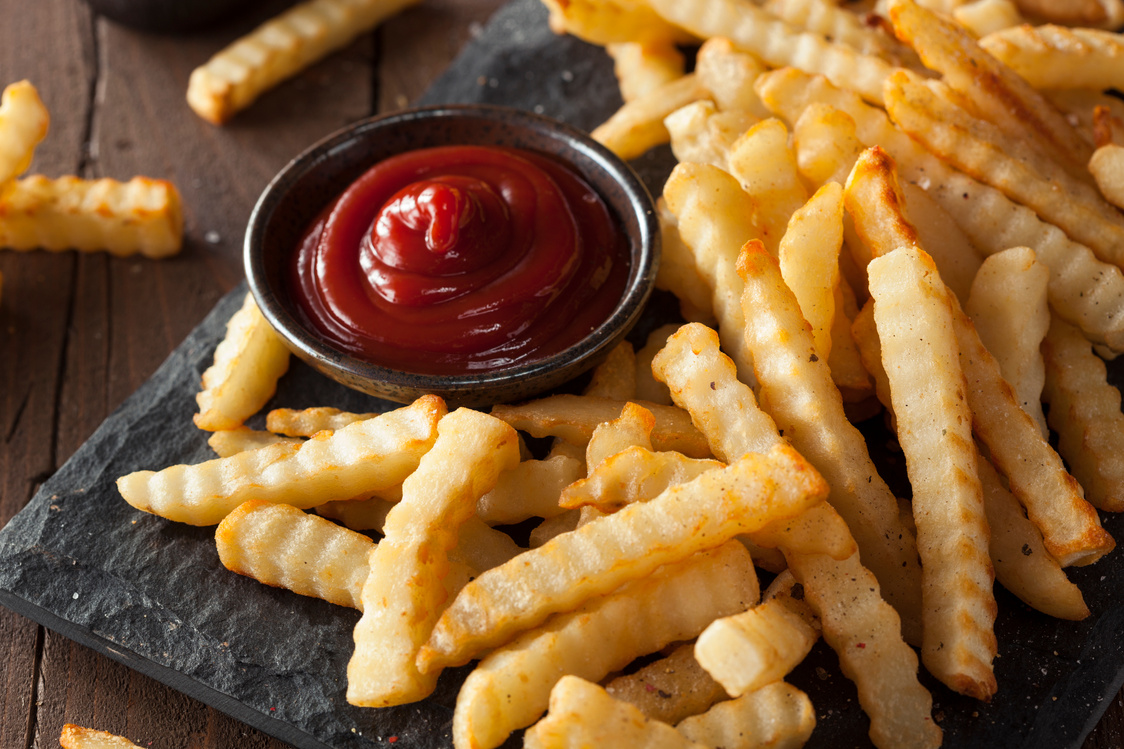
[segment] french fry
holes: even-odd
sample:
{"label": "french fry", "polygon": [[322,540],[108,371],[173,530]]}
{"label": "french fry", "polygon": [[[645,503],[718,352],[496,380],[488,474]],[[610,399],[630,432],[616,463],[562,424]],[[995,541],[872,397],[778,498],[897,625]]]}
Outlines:
{"label": "french fry", "polygon": [[870,374],[862,361],[851,331],[852,317],[858,313],[855,295],[845,276],[842,276],[835,292],[835,314],[830,332],[832,345],[828,363],[833,381],[839,389],[845,405],[865,401],[871,396],[873,387]]}
{"label": "french fry", "polygon": [[203,119],[217,125],[223,124],[265,92],[373,28],[389,17],[414,4],[417,0],[308,0],[289,9],[223,49],[190,75],[186,97],[188,105]]}
{"label": "french fry", "polygon": [[778,600],[764,602],[743,612],[716,619],[699,635],[695,647],[695,657],[711,676],[722,685],[730,696],[737,697],[783,679],[809,652],[819,636],[818,632]]}
{"label": "french fry", "polygon": [[729,39],[722,37],[711,37],[699,48],[696,59],[696,73],[720,110],[731,112],[743,112],[760,120],[769,116],[753,87],[753,81],[766,70],[764,64],[751,54],[735,48]]}
{"label": "french fry", "polygon": [[592,131],[591,136],[626,161],[637,158],[653,147],[668,142],[670,136],[663,122],[668,115],[693,101],[706,97],[707,93],[695,74],[690,74],[665,84],[641,97],[628,102],[607,120]]}
{"label": "french fry", "polygon": [[574,481],[562,491],[557,503],[561,508],[574,509],[590,506],[604,513],[615,512],[630,504],[654,498],[670,487],[685,483],[709,471],[723,468],[723,464],[715,460],[692,459],[675,452],[653,452],[638,445],[625,449],[601,461],[588,477]]}
{"label": "french fry", "polygon": [[214,432],[208,439],[208,444],[220,458],[228,457],[243,452],[280,443],[294,445],[299,445],[301,440],[277,435],[271,432],[254,430],[244,427]]}
{"label": "french fry", "polygon": [[584,462],[559,454],[540,460],[527,460],[500,475],[495,488],[484,495],[477,504],[477,516],[490,525],[516,524],[532,517],[550,518],[562,513],[565,509],[559,506],[559,498],[565,488],[585,475]]}
{"label": "french fry", "polygon": [[668,208],[662,197],[657,202],[658,213],[661,228],[662,248],[661,259],[656,279],[656,288],[671,291],[679,300],[680,313],[686,320],[707,323],[714,321],[713,302],[713,289],[700,271],[692,250],[683,241],[679,233],[676,217]]}
{"label": "french fry", "polygon": [[705,749],[705,745],[690,741],[672,727],[664,723],[646,718],[642,712],[631,704],[613,699],[599,686],[576,676],[566,676],[558,681],[550,695],[548,715],[524,734],[524,749],[582,749],[586,747],[609,747],[640,746],[646,749]]}
{"label": "french fry", "polygon": [[701,714],[717,702],[726,698],[725,690],[698,664],[693,655],[693,643],[687,643],[676,648],[668,655],[643,667],[632,673],[615,678],[605,685],[606,692],[615,699],[635,705],[649,718],[673,725],[690,716]]}
{"label": "french fry", "polygon": [[1118,208],[1124,205],[1124,146],[1109,143],[1097,148],[1089,162],[1089,171],[1093,176],[1100,191],[1107,201]]}
{"label": "french fry", "polygon": [[636,356],[631,344],[625,340],[611,350],[607,358],[594,368],[590,382],[584,391],[584,395],[625,401],[636,398]]}
{"label": "french fry", "polygon": [[[624,403],[611,399],[588,396],[556,395],[518,405],[498,405],[492,408],[492,414],[534,437],[559,437],[575,445],[586,445],[597,425],[619,417]],[[637,403],[652,412],[657,421],[651,436],[654,448],[658,450],[674,450],[696,458],[710,457],[710,452],[705,439],[690,422],[690,417],[685,411],[671,406],[662,406],[641,401]]]}
{"label": "french fry", "polygon": [[807,741],[815,727],[815,712],[810,699],[802,691],[783,682],[776,682],[732,700],[719,703],[703,714],[685,719],[676,726],[677,730],[691,740],[707,746],[729,749],[757,749],[765,747],[801,747]]}
{"label": "french fry", "polygon": [[593,596],[603,594],[630,580],[645,576],[660,565],[682,559],[697,551],[717,546],[736,535],[754,531],[769,522],[793,516],[822,499],[827,490],[821,478],[793,449],[778,445],[766,456],[748,455],[725,469],[708,472],[647,502],[629,505],[616,513],[599,518],[519,556],[516,560],[484,573],[462,590],[440,619],[417,661],[422,670],[463,663],[482,650],[508,640],[515,633],[536,625],[552,613],[573,609]]}
{"label": "french fry", "polygon": [[336,500],[317,505],[314,509],[318,515],[335,521],[349,529],[357,531],[374,530],[381,533],[385,524],[386,516],[394,505],[401,500],[401,487],[399,484],[396,498],[385,498],[376,495],[361,499]]}
{"label": "french fry", "polygon": [[889,381],[882,361],[881,346],[873,314],[873,303],[869,300],[856,317],[852,326],[853,336],[858,346],[864,365],[872,375],[876,396],[880,402],[887,410],[890,421],[890,429],[896,433],[897,428],[890,391]]}
{"label": "french fry", "polygon": [[614,62],[614,73],[617,79],[622,98],[626,102],[639,98],[663,85],[683,76],[685,63],[683,55],[673,44],[667,42],[645,43],[630,41],[606,44],[605,49]]}
{"label": "french fry", "polygon": [[329,407],[315,407],[301,410],[282,408],[272,410],[267,414],[266,427],[268,431],[292,437],[310,437],[322,431],[336,431],[356,422],[376,417],[378,413],[352,413]]}
{"label": "french fry", "polygon": [[979,43],[982,48],[1006,65],[1035,88],[1058,89],[1081,88],[1100,90],[1124,87],[1124,77],[1119,70],[1124,57],[1124,37],[1117,33],[1089,28],[1071,28],[1050,24],[1035,26],[1024,24],[996,32],[981,39]]}
{"label": "french fry", "polygon": [[667,339],[680,327],[674,324],[668,324],[655,329],[649,335],[644,346],[637,353],[637,397],[642,400],[662,405],[672,405],[672,400],[668,387],[661,381],[657,380],[654,376],[652,368],[652,361],[657,354],[666,344]]}
{"label": "french fry", "polygon": [[60,735],[60,744],[63,749],[142,749],[125,738],[103,731],[86,728],[72,724],[65,724]]}
{"label": "french fry", "polygon": [[813,102],[807,106],[794,124],[793,137],[798,167],[801,174],[818,188],[829,181],[845,184],[855,162],[864,149],[855,132],[855,122],[849,115],[823,102]]}
{"label": "french fry", "polygon": [[1101,26],[1111,22],[1109,9],[1114,3],[1110,1],[1100,0],[1016,0],[1016,3],[1023,12],[1048,22],[1080,26]]}
{"label": "french fry", "polygon": [[[1093,146],[1099,146],[1096,136],[1097,127],[1095,113],[1100,107],[1107,111],[1107,116],[1112,126],[1113,139],[1120,139],[1124,124],[1124,102],[1104,92],[1086,89],[1056,89],[1042,92],[1074,125],[1083,138]],[[1124,140],[1114,140],[1119,143],[1124,144]]]}
{"label": "french fry", "polygon": [[799,176],[795,156],[789,145],[789,134],[783,123],[774,117],[754,126],[731,146],[728,156],[729,171],[753,200],[757,232],[754,236],[762,241],[775,256],[778,252],[780,243],[791,217],[809,199],[808,191]]}
{"label": "french fry", "polygon": [[921,64],[913,51],[875,25],[865,21],[862,15],[827,0],[767,0],[762,7],[782,20],[800,29],[822,35],[834,41],[851,47],[861,53],[880,57],[896,66],[917,67]]}
{"label": "french fry", "polygon": [[352,705],[383,707],[415,701],[428,695],[435,688],[439,670],[422,673],[414,666],[418,648],[425,642],[448,597],[443,582],[450,570],[449,552],[457,543],[458,528],[473,515],[477,500],[494,486],[500,472],[519,463],[518,437],[512,428],[498,419],[467,409],[459,409],[440,420],[433,448],[422,457],[417,469],[403,482],[403,498],[387,515],[383,539],[369,554],[369,572],[362,590],[363,615],[354,630],[355,650],[348,665],[347,701]]}
{"label": "french fry", "polygon": [[770,413],[789,441],[823,474],[831,488],[830,503],[850,527],[866,565],[876,574],[887,598],[901,614],[909,639],[915,637],[920,608],[920,572],[912,532],[901,523],[897,502],[871,461],[862,435],[846,420],[840,395],[832,382],[827,363],[815,355],[810,332],[791,291],[785,286],[776,262],[759,242],[751,241],[743,247],[738,270],[746,285],[742,301],[747,317],[746,340],[753,353],[755,372]]}
{"label": "french fry", "polygon": [[1044,396],[1050,407],[1048,422],[1058,434],[1058,449],[1084,490],[1086,499],[1096,507],[1113,512],[1124,511],[1124,417],[1121,413],[1121,393],[1107,382],[1104,362],[1093,353],[1090,343],[1073,327],[1054,318],[1042,347],[1046,369]]}
{"label": "french fry", "polygon": [[212,364],[202,375],[203,390],[195,396],[200,411],[194,417],[195,426],[208,431],[228,430],[240,427],[245,420],[260,410],[276,391],[277,382],[288,369],[290,352],[278,335],[264,318],[251,295],[247,293],[242,307],[229,321],[224,339],[217,346]]}
{"label": "french fry", "polygon": [[1067,620],[1082,620],[1090,614],[1079,588],[1069,581],[1058,563],[1043,546],[1041,534],[1026,517],[1019,503],[1003,485],[999,475],[988,460],[981,458],[979,462],[979,472],[991,536],[989,551],[995,571],[997,581],[1028,605],[1048,615]]}
{"label": "french fry", "polygon": [[695,40],[693,36],[681,29],[664,21],[643,3],[632,0],[546,0],[544,3],[550,12],[549,25],[555,33],[570,33],[594,44],[602,45],[620,42],[636,42],[647,44],[689,43]]}
{"label": "french fry", "polygon": [[923,637],[922,659],[930,672],[953,690],[987,702],[998,688],[991,665],[998,649],[993,627],[997,608],[992,592],[993,572],[988,551],[989,530],[976,466],[977,456],[965,394],[967,385],[961,368],[948,293],[931,258],[917,247],[905,246],[873,259],[868,268],[875,319],[897,423],[897,436],[904,452],[913,493],[912,505],[922,566]]}
{"label": "french fry", "polygon": [[836,182],[828,182],[801,208],[792,215],[780,244],[778,258],[782,275],[786,284],[795,294],[804,318],[811,326],[816,355],[825,360],[829,359],[832,346],[832,328],[836,315],[835,296],[840,280],[838,259],[843,240],[843,187]]}
{"label": "french fry", "polygon": [[22,174],[30,165],[36,145],[46,136],[49,126],[49,114],[42,102],[35,87],[25,80],[8,85],[0,96],[0,186]]}
{"label": "french fry", "polygon": [[952,14],[954,19],[978,38],[1018,26],[1023,20],[1018,8],[1012,0],[975,0],[953,10]]}
{"label": "french fry", "polygon": [[671,149],[677,161],[712,165],[722,169],[728,169],[727,155],[734,142],[761,119],[757,116],[741,110],[720,111],[711,100],[698,100],[678,109],[665,118],[664,124],[668,131]]}
{"label": "french fry", "polygon": [[214,525],[245,500],[254,499],[290,504],[303,510],[334,499],[345,499],[399,484],[415,470],[422,455],[433,445],[438,420],[445,414],[444,402],[436,396],[423,396],[411,405],[302,443],[299,447],[280,444],[195,465],[177,465],[158,472],[138,471],[119,478],[116,485],[123,498],[137,509],[190,525]]}
{"label": "french fry", "polygon": [[64,177],[52,180],[39,174],[0,185],[0,247],[16,250],[41,249],[55,251],[69,249],[84,251],[104,251],[120,256],[139,254],[152,258],[163,258],[178,253],[182,246],[183,218],[180,195],[170,182],[139,177],[123,183],[111,179],[83,180],[76,177]]}
{"label": "french fry", "polygon": [[1011,249],[991,256],[983,264],[974,282],[965,308],[986,348],[994,355],[1004,379],[1009,383],[1020,405],[1038,424],[1043,436],[1049,435],[1041,404],[1045,368],[1040,347],[1050,325],[1051,317],[1046,299],[1049,270],[1037,260],[1033,251],[1025,247]]}
{"label": "french fry", "polygon": [[1039,93],[1020,77],[981,48],[967,30],[910,0],[889,0],[889,13],[896,35],[916,50],[927,67],[942,73],[947,84],[970,100],[977,112],[992,122],[1014,139],[1030,144],[1043,154],[1056,157],[1069,173],[1080,178],[1092,150],[1066,119]]}
{"label": "french fry", "polygon": [[735,0],[717,0],[711,3],[704,0],[648,0],[648,4],[666,20],[693,33],[700,38],[727,37],[735,47],[752,54],[771,66],[792,66],[825,75],[838,85],[857,92],[869,101],[881,103],[881,83],[893,67],[877,56],[860,54],[845,44],[829,41],[818,33],[798,30],[752,3]]}
{"label": "french fry", "polygon": [[458,694],[452,729],[456,746],[492,749],[502,744],[511,732],[534,722],[547,709],[551,689],[563,675],[574,675],[596,682],[642,655],[658,651],[669,643],[693,638],[715,619],[742,611],[759,599],[756,575],[748,551],[734,541],[656,571],[652,576],[627,584],[611,594],[593,600],[575,611],[555,617],[541,627],[488,654],[468,677]]}

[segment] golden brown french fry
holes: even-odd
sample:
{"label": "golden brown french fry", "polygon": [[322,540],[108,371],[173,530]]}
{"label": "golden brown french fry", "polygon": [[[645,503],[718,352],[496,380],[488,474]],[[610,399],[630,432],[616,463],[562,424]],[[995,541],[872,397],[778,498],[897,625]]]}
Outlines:
{"label": "golden brown french fry", "polygon": [[352,413],[329,407],[315,407],[298,410],[285,408],[273,409],[267,414],[266,427],[268,431],[288,436],[299,437],[310,437],[322,431],[336,431],[356,422],[372,418],[378,415],[377,413]]}
{"label": "golden brown french fry", "polygon": [[417,0],[309,0],[294,6],[223,49],[191,73],[186,98],[189,105],[200,117],[214,124],[222,124],[265,92],[373,28],[389,17],[414,4]]}
{"label": "golden brown french fry", "polygon": [[930,672],[954,691],[988,701],[998,686],[991,666],[998,648],[993,626],[997,608],[992,592],[993,572],[988,551],[989,532],[976,465],[978,457],[971,430],[971,416],[966,399],[967,384],[961,368],[948,293],[931,258],[919,248],[906,245],[873,259],[868,267],[874,314],[897,425],[897,436],[906,457],[922,572],[923,632],[922,659]]}
{"label": "golden brown french fry", "polygon": [[801,747],[808,740],[815,726],[815,713],[810,699],[802,691],[783,682],[776,682],[732,700],[719,703],[703,714],[685,719],[676,726],[677,730],[691,740],[707,746],[729,749],[763,749],[767,747]]}
{"label": "golden brown french fry", "polygon": [[756,575],[748,551],[734,540],[711,551],[703,552],[628,584],[606,596],[596,598],[575,611],[552,618],[545,626],[531,631],[487,655],[465,681],[459,693],[453,718],[454,745],[491,749],[502,744],[513,730],[532,724],[547,708],[551,689],[563,675],[574,675],[596,682],[641,656],[657,651],[672,642],[694,638],[714,619],[740,612],[757,601],[759,594]]}
{"label": "golden brown french fry", "polygon": [[16,250],[56,250],[104,251],[120,256],[139,254],[155,259],[177,254],[182,245],[183,217],[180,196],[171,182],[138,177],[123,183],[111,179],[85,180],[70,176],[51,180],[39,174],[0,185],[0,247]]}
{"label": "golden brown french fry", "polygon": [[403,482],[403,498],[387,515],[383,539],[369,554],[369,573],[361,591],[363,615],[354,631],[355,650],[348,664],[347,702],[375,708],[413,702],[426,696],[435,688],[439,670],[422,673],[414,666],[418,648],[425,642],[448,597],[442,582],[450,572],[449,552],[457,543],[458,528],[473,515],[477,500],[494,486],[500,472],[519,463],[518,437],[512,427],[490,416],[461,408],[441,419],[434,447],[421,458],[416,471]]}
{"label": "golden brown french fry", "polygon": [[630,41],[606,44],[605,49],[614,62],[614,71],[623,101],[628,102],[641,97],[653,90],[684,75],[685,60],[683,55],[672,43],[664,41],[649,43]]}
{"label": "golden brown french fry", "polygon": [[29,81],[24,80],[6,86],[0,98],[0,185],[23,173],[30,165],[36,145],[46,136],[49,126],[49,114],[42,102],[35,87]]}
{"label": "golden brown french fry", "polygon": [[636,99],[625,104],[607,120],[592,131],[591,136],[625,160],[637,158],[653,147],[668,142],[670,137],[663,121],[671,113],[693,101],[706,97],[708,93],[693,73],[665,84]]}
{"label": "golden brown french fry", "polygon": [[605,685],[606,692],[615,699],[635,705],[649,718],[674,725],[687,717],[700,714],[727,696],[723,687],[712,679],[694,658],[692,642],[676,648],[667,656],[651,663],[632,673],[617,677]]}
{"label": "golden brown french fry", "polygon": [[632,346],[628,341],[623,341],[611,350],[607,358],[594,368],[590,382],[584,391],[584,395],[625,401],[636,398],[636,356]]}
{"label": "golden brown french fry", "polygon": [[103,731],[86,728],[72,724],[65,724],[60,735],[60,744],[63,749],[142,749],[125,738]]}
{"label": "golden brown french fry", "polygon": [[176,465],[158,472],[138,471],[119,478],[116,485],[125,500],[135,508],[173,520],[194,525],[214,525],[245,500],[254,499],[290,504],[303,510],[334,499],[346,499],[399,484],[415,470],[422,455],[432,446],[438,421],[445,413],[444,402],[436,396],[424,396],[410,405],[331,433],[324,433],[297,446],[280,444],[195,465]]}
{"label": "golden brown french fry", "polygon": [[645,44],[689,43],[696,41],[693,36],[681,29],[664,21],[643,3],[632,0],[547,0],[543,2],[550,11],[550,27],[556,34],[570,33],[594,44],[603,45],[621,42],[637,42]]}
{"label": "golden brown french fry", "polygon": [[748,455],[725,469],[708,472],[647,502],[629,505],[615,514],[600,517],[478,577],[463,590],[443,614],[417,661],[423,670],[463,663],[485,648],[507,641],[513,634],[538,624],[552,613],[569,610],[632,579],[643,577],[661,564],[676,561],[702,549],[714,547],[739,534],[751,532],[772,521],[791,517],[822,500],[827,489],[817,472],[792,449],[779,445],[766,456]]}
{"label": "golden brown french fry", "polygon": [[1086,499],[1096,507],[1113,512],[1124,511],[1124,417],[1121,413],[1121,397],[1119,391],[1107,382],[1104,362],[1094,354],[1090,343],[1074,327],[1054,318],[1042,347],[1046,369],[1044,397],[1050,405],[1049,424],[1058,434],[1058,449],[1084,490]]}
{"label": "golden brown french fry", "polygon": [[202,375],[203,390],[195,396],[200,411],[194,417],[195,426],[208,431],[228,430],[240,427],[245,420],[260,410],[276,391],[277,382],[288,369],[290,352],[282,340],[265,319],[256,304],[252,295],[247,294],[242,307],[228,322],[225,336],[216,349],[213,363]]}
{"label": "golden brown french fry", "polygon": [[1124,76],[1120,71],[1120,63],[1124,56],[1124,36],[1109,31],[1087,28],[1071,28],[1050,24],[1035,26],[1025,24],[995,32],[979,40],[980,46],[1036,88],[1057,89],[1082,88],[1100,90],[1124,87]]}
{"label": "golden brown french fry", "polygon": [[243,427],[230,430],[215,431],[208,439],[208,444],[220,458],[227,457],[243,452],[280,443],[295,445],[300,443],[300,439],[281,436],[267,431],[258,431]]}

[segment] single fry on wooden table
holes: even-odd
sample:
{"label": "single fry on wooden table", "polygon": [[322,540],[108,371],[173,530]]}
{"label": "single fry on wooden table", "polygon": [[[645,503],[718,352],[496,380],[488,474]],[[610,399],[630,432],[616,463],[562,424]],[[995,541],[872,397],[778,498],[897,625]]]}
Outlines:
{"label": "single fry on wooden table", "polygon": [[65,724],[60,735],[60,744],[63,749],[141,749],[140,747],[123,737],[107,732],[83,727],[72,724]]}

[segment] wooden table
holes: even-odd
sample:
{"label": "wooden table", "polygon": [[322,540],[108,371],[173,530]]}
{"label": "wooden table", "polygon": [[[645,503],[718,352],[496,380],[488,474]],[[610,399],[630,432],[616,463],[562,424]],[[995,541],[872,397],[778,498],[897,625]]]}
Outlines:
{"label": "wooden table", "polygon": [[[99,255],[0,252],[3,289],[0,301],[0,526],[7,522],[120,402],[143,382],[224,293],[241,281],[240,242],[251,207],[265,184],[287,160],[319,138],[358,118],[403,107],[423,91],[501,0],[429,0],[269,94],[222,129],[206,124],[189,111],[183,99],[190,70],[287,3],[267,2],[214,31],[183,37],[160,37],[131,31],[92,14],[79,0],[0,0],[0,86],[26,77],[38,87],[53,116],[50,135],[37,151],[31,172],[126,179],[137,174],[173,179],[184,195],[187,239],[182,254],[170,260],[118,259]],[[123,734],[143,745],[170,748],[280,747],[284,744],[6,610],[0,608],[0,748],[55,747],[63,723],[72,722]],[[1116,699],[1085,747],[1107,748],[1124,745],[1124,695]]]}

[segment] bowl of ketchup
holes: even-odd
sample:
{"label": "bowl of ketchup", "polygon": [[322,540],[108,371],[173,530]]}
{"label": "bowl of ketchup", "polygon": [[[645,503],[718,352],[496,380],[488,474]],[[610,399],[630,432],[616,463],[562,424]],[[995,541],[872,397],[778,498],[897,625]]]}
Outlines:
{"label": "bowl of ketchup", "polygon": [[660,234],[653,201],[642,182],[624,162],[580,131],[549,118],[510,108],[472,105],[416,109],[361,121],[323,140],[293,160],[265,189],[251,216],[245,240],[245,265],[250,288],[267,319],[297,355],[327,376],[362,392],[403,403],[430,392],[458,405],[477,406],[526,398],[562,384],[597,364],[635,325],[653,288],[660,252]]}

